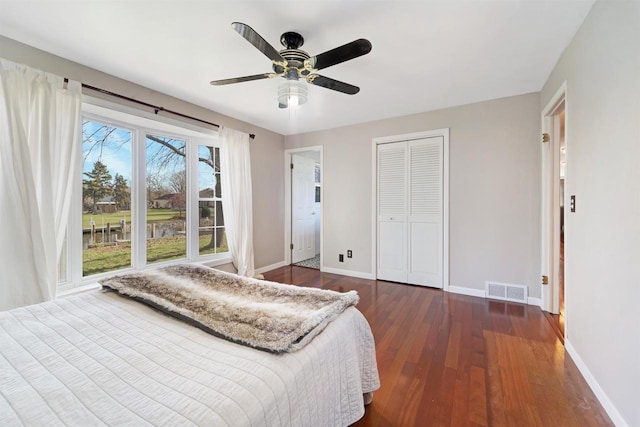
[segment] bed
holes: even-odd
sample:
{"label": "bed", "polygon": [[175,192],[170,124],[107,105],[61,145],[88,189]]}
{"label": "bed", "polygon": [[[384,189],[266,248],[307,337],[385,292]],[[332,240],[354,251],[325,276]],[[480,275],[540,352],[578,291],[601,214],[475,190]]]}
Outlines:
{"label": "bed", "polygon": [[273,426],[342,426],[351,424],[364,415],[364,397],[379,387],[373,338],[367,320],[354,306],[348,307],[300,350],[276,354],[225,340],[117,293],[95,290],[56,300],[0,313],[0,425],[124,425]]}

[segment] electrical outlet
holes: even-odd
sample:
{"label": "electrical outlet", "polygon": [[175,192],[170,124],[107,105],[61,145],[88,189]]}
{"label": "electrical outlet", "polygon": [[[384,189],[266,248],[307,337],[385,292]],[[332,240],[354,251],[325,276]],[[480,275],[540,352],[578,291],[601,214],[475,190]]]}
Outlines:
{"label": "electrical outlet", "polygon": [[347,250],[347,258],[352,258],[352,250]]}
{"label": "electrical outlet", "polygon": [[339,254],[339,262],[344,262],[344,254]]}

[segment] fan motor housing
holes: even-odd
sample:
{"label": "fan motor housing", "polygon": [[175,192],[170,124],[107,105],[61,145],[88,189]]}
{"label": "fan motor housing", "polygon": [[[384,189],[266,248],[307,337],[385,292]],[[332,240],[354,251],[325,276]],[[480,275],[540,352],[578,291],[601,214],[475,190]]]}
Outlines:
{"label": "fan motor housing", "polygon": [[310,58],[310,55],[306,52],[299,49],[284,49],[279,52],[282,57],[287,61],[287,65],[286,69],[278,64],[273,63],[273,68],[274,72],[280,74],[284,72],[289,69],[297,69],[304,75],[309,74],[308,70],[304,70],[304,61]]}

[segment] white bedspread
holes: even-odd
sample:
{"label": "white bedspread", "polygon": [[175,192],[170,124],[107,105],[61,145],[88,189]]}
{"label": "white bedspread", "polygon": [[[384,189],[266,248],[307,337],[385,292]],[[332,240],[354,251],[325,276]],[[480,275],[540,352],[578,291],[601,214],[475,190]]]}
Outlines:
{"label": "white bedspread", "polygon": [[104,425],[295,426],[343,426],[355,422],[364,414],[362,393],[376,390],[379,386],[373,338],[368,323],[358,310],[351,307],[333,322],[305,348],[295,353],[275,355],[225,341],[116,294],[94,291],[54,301],[0,313],[0,425],[76,425],[83,426]]}

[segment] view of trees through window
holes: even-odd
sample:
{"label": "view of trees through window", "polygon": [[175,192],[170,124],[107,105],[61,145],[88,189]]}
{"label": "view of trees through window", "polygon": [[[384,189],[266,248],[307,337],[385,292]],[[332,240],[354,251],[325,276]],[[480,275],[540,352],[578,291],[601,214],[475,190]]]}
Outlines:
{"label": "view of trees through window", "polygon": [[150,263],[175,259],[185,258],[187,253],[186,240],[187,195],[186,154],[186,141],[146,134],[146,162],[147,208],[146,218],[147,222],[147,262]]}
{"label": "view of trees through window", "polygon": [[131,182],[132,160],[131,131],[92,121],[84,120],[83,125],[83,184],[82,207],[83,261],[83,276],[130,267],[131,263]]}
{"label": "view of trees through window", "polygon": [[[197,145],[197,157],[198,169],[193,171],[197,176],[198,193],[192,193],[194,208],[198,209],[198,223],[193,225],[192,233],[187,228],[187,220],[190,210],[188,203],[187,144],[185,140],[149,133],[143,134],[145,164],[144,168],[145,186],[137,190],[132,182],[134,131],[93,120],[83,120],[83,166],[82,221],[83,246],[82,257],[82,275],[86,276],[133,267],[132,244],[144,235],[146,242],[140,242],[146,249],[146,264],[186,258],[189,236],[198,239],[196,256],[228,252],[221,198],[219,148],[206,145]],[[136,209],[132,196],[136,191],[140,191],[138,209],[146,210],[144,229],[139,232],[134,229],[132,218],[136,218]]]}
{"label": "view of trees through window", "polygon": [[224,225],[221,196],[220,161],[219,148],[200,145],[198,148],[198,184],[199,222],[199,255],[227,252],[228,250]]}

